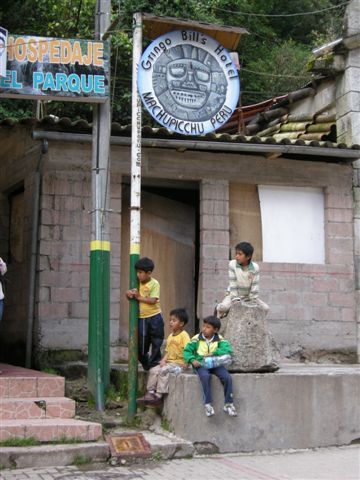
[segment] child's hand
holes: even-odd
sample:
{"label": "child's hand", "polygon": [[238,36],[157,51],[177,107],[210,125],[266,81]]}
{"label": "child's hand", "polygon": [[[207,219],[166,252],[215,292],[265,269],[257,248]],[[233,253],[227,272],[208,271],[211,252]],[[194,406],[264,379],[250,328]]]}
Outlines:
{"label": "child's hand", "polygon": [[197,368],[201,367],[201,363],[199,361],[195,360],[194,361],[193,359],[192,364],[195,368]]}
{"label": "child's hand", "polygon": [[181,367],[183,370],[187,370],[188,369],[190,365],[186,363],[184,364],[182,364]]}
{"label": "child's hand", "polygon": [[137,289],[131,289],[126,291],[126,297],[129,299],[136,298],[136,296],[135,296],[137,293]]}
{"label": "child's hand", "polygon": [[166,364],[166,360],[161,360],[159,364],[161,366],[159,367],[164,367]]}
{"label": "child's hand", "polygon": [[133,298],[138,299],[139,299],[140,295],[140,294],[137,289],[133,289]]}

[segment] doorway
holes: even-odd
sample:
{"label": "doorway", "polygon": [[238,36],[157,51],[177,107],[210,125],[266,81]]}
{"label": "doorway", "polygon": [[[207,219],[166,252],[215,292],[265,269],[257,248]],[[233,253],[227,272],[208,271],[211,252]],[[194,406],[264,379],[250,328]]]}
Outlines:
{"label": "doorway", "polygon": [[[196,297],[198,270],[198,239],[199,197],[198,184],[194,182],[171,182],[171,185],[147,182],[145,180],[142,187],[141,214],[141,256],[151,257],[155,264],[153,276],[160,282],[161,292],[160,300],[165,324],[165,337],[170,333],[168,322],[169,313],[172,308],[185,307],[189,315],[189,322],[186,328],[189,334],[193,335],[198,324],[196,317]],[[121,238],[121,298],[125,299],[125,293],[129,284],[130,187],[126,183],[123,187]],[[129,313],[128,302],[125,300],[121,302],[120,315],[120,340],[127,343],[128,337],[128,323]]]}

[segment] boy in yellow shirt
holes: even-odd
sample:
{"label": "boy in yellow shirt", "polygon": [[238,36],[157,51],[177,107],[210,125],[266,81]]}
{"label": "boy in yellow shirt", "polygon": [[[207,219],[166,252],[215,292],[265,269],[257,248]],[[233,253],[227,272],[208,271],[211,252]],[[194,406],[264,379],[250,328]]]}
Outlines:
{"label": "boy in yellow shirt", "polygon": [[188,315],[185,309],[181,308],[171,310],[169,320],[171,332],[167,339],[165,353],[164,357],[161,360],[159,365],[150,369],[147,384],[147,392],[145,396],[137,399],[137,403],[144,403],[149,406],[157,406],[162,404],[163,399],[163,395],[168,393],[169,373],[179,374],[186,366],[184,362],[183,353],[185,347],[190,340],[188,333],[183,329],[188,321]]}
{"label": "boy in yellow shirt", "polygon": [[138,338],[138,358],[143,367],[146,371],[158,365],[161,359],[161,348],[164,337],[164,324],[159,300],[160,298],[160,283],[154,278],[152,278],[152,272],[154,268],[154,263],[149,257],[142,257],[134,264],[139,282],[139,289],[134,289],[126,291],[126,297],[129,299],[135,298],[139,303]]}

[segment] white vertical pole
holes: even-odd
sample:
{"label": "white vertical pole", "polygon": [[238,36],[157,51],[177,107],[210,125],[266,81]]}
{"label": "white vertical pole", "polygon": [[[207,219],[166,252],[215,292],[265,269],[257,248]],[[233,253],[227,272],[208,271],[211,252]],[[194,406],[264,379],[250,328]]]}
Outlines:
{"label": "white vertical pole", "polygon": [[140,253],[140,217],[141,195],[141,127],[142,121],[141,100],[138,91],[138,79],[137,81],[138,67],[140,62],[142,50],[142,13],[134,13],[133,38],[133,54],[132,77],[132,132],[131,155],[131,202],[130,237],[131,253]]}
{"label": "white vertical pole", "polygon": [[[141,126],[142,122],[141,101],[138,91],[138,69],[141,58],[142,46],[142,17],[141,13],[135,13],[133,19],[133,57],[132,80],[132,133],[131,156],[131,197],[130,220],[130,288],[137,288],[138,284],[135,269],[135,264],[140,255],[141,201]],[[129,326],[128,393],[128,422],[133,421],[136,411],[137,382],[138,370],[137,372],[138,356],[138,302],[134,299],[130,299]]]}

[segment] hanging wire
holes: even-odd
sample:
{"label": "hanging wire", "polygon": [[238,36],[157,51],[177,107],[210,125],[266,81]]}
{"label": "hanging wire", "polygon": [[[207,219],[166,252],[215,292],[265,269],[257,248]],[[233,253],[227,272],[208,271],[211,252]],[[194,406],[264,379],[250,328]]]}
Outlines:
{"label": "hanging wire", "polygon": [[111,102],[111,120],[113,116],[113,110],[115,94],[115,90],[117,79],[117,70],[118,58],[119,48],[117,45],[116,49],[115,60],[114,75],[113,79],[114,78],[112,89]]}
{"label": "hanging wire", "polygon": [[234,11],[226,9],[222,9],[222,8],[209,5],[210,6],[202,5],[206,8],[233,14],[239,15],[259,17],[290,17],[301,16],[312,15],[335,9],[340,8],[351,3],[348,1],[337,5],[333,6],[322,9],[311,11],[294,13],[292,14],[267,14],[246,12],[238,11]]}

